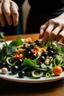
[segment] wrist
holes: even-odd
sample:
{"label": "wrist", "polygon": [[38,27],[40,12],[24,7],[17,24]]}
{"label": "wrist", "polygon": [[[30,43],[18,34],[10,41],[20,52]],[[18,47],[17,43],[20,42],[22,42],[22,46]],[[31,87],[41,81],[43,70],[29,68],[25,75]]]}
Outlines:
{"label": "wrist", "polygon": [[64,13],[63,13],[58,17],[63,18],[64,18]]}

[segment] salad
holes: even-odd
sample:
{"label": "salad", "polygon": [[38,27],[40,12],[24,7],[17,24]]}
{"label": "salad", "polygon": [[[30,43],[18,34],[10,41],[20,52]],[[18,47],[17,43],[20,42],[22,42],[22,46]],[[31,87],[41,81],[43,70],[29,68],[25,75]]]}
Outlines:
{"label": "salad", "polygon": [[8,72],[12,74],[13,76],[13,74],[17,74],[19,78],[24,78],[24,76],[26,76],[30,78],[34,78],[37,79],[43,77],[49,78],[54,76],[58,76],[61,75],[62,71],[63,73],[64,67],[64,48],[61,46],[57,45],[55,41],[49,42],[51,41],[42,42],[41,40],[37,40],[33,41],[31,40],[33,39],[29,38],[22,40],[19,36],[17,39],[12,41],[8,44],[5,42],[3,44],[2,48],[0,48],[0,70],[1,70],[0,74],[3,74],[4,75],[8,73]]}

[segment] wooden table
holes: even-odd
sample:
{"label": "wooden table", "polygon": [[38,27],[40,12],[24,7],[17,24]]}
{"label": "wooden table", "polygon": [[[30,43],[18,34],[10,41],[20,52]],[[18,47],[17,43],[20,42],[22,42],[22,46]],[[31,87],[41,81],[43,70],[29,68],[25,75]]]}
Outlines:
{"label": "wooden table", "polygon": [[[0,96],[64,96],[64,80],[61,80],[53,82],[47,83],[33,84],[34,83],[30,84],[24,83],[20,83],[9,81],[4,80],[0,79]],[[33,40],[38,39],[38,34],[33,34],[35,35],[29,34],[31,35],[22,35],[21,38],[24,38],[31,37]],[[7,40],[11,40],[16,38],[18,36],[9,36],[4,38]]]}

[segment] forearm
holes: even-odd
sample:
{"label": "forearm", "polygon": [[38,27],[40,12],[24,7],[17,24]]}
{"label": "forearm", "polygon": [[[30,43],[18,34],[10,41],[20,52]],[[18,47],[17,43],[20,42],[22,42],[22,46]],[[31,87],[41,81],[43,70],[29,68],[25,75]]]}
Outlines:
{"label": "forearm", "polygon": [[64,18],[64,12],[58,17]]}

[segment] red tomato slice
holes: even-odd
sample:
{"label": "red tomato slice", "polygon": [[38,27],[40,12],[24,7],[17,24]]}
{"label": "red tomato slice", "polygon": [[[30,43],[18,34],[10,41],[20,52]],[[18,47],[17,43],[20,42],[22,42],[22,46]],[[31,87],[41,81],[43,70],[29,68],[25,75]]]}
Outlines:
{"label": "red tomato slice", "polygon": [[15,60],[19,60],[20,58],[20,56],[19,55],[15,55],[14,58]]}

